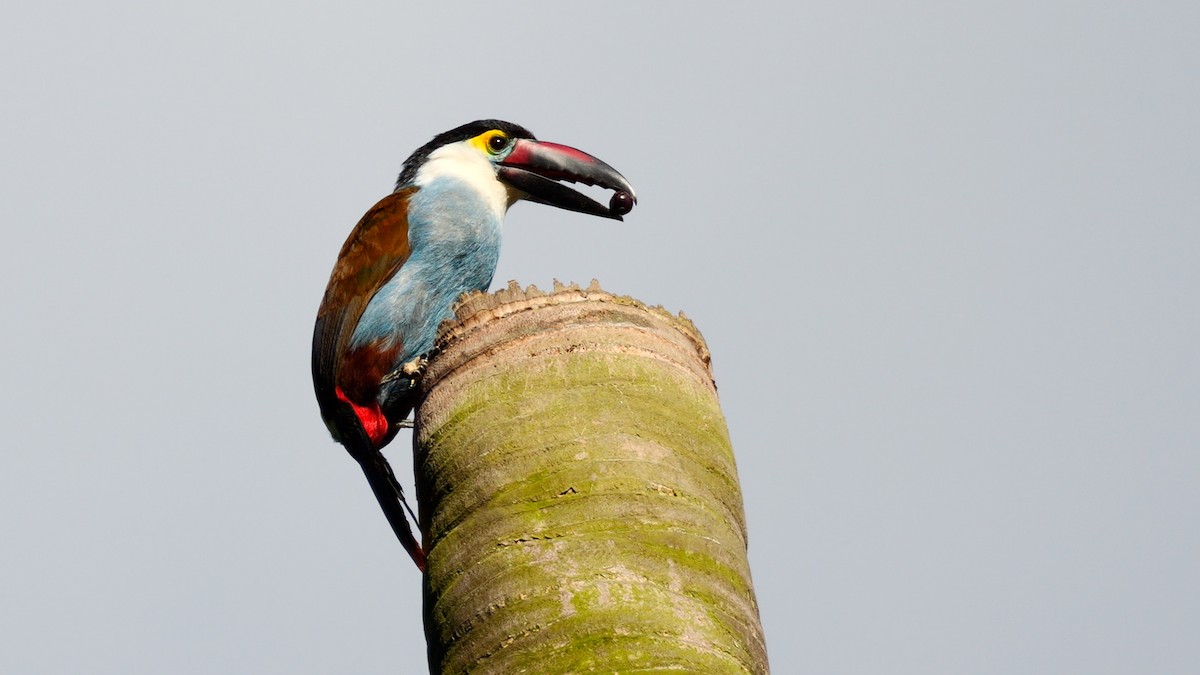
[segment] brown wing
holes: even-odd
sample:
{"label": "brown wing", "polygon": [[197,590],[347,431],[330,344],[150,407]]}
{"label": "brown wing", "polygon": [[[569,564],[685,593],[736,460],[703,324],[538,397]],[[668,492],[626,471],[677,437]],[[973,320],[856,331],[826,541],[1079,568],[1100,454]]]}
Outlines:
{"label": "brown wing", "polygon": [[408,237],[407,204],[410,197],[419,188],[409,187],[394,193],[382,199],[365,214],[351,233],[341,249],[317,315],[313,338],[312,364],[314,384],[323,415],[328,424],[332,417],[333,406],[337,404],[335,389],[337,376],[354,330],[369,301],[409,258],[410,246]]}

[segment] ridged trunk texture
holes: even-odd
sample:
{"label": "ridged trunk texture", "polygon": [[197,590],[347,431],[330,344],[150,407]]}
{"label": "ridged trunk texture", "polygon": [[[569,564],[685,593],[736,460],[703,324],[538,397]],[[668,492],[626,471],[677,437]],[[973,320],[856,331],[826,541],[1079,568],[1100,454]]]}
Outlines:
{"label": "ridged trunk texture", "polygon": [[689,320],[603,291],[594,283],[587,289],[557,285],[552,294],[514,286],[493,295],[475,294],[459,305],[457,322],[445,332],[422,380],[416,420],[415,460],[422,532],[428,556],[424,609],[431,673],[547,673],[670,670],[706,673],[766,673],[767,659],[748,563],[744,513],[731,445],[720,409],[704,341]]}

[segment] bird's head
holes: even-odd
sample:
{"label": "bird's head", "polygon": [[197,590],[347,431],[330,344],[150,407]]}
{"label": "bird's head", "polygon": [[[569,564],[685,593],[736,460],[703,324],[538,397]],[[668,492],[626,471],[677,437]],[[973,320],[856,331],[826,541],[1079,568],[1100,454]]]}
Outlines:
{"label": "bird's head", "polygon": [[[425,185],[439,178],[452,177],[469,182],[505,208],[521,198],[574,211],[620,220],[636,204],[636,196],[630,183],[608,164],[582,151],[563,145],[536,140],[532,133],[519,125],[497,120],[481,120],[466,124],[438,135],[411,155],[405,163],[397,182],[397,188]],[[578,183],[614,190],[610,205],[605,205],[567,186],[563,182]]]}

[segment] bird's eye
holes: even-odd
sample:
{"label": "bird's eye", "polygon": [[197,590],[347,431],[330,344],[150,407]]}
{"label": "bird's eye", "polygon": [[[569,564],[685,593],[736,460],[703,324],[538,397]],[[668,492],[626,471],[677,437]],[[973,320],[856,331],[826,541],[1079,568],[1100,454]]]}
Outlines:
{"label": "bird's eye", "polygon": [[502,134],[496,133],[488,139],[487,143],[489,150],[493,153],[498,153],[504,150],[508,144],[508,138]]}

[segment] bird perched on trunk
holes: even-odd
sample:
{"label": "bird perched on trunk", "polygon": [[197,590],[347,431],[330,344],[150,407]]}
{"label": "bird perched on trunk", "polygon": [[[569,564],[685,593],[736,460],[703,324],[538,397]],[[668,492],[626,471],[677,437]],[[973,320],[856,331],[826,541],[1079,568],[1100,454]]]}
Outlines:
{"label": "bird perched on trunk", "polygon": [[[615,170],[595,157],[566,146],[538,141],[523,127],[498,120],[479,120],[442,133],[414,152],[404,163],[394,191],[366,212],[341,248],[317,316],[313,337],[312,368],[316,395],[325,425],[361,467],[396,536],[422,571],[426,558],[407,521],[403,494],[381,449],[391,440],[414,407],[413,394],[421,357],[432,349],[441,323],[452,316],[453,304],[464,292],[488,289],[498,262],[503,217],[513,202],[523,199],[619,220],[637,202],[631,184]],[[558,181],[592,185],[615,190],[608,207]]]}

